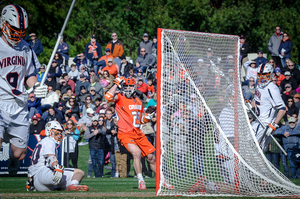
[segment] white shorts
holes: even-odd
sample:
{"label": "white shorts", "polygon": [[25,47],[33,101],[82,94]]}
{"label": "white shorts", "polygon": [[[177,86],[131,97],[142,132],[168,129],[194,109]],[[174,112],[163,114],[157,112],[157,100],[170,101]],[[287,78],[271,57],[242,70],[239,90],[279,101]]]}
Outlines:
{"label": "white shorts", "polygon": [[9,143],[19,148],[26,148],[29,137],[29,127],[28,114],[28,110],[27,106],[25,107],[20,111],[16,114],[12,114],[8,112],[7,113],[7,108],[2,107],[7,105],[7,103],[1,101],[0,106],[0,136],[3,140],[4,142]]}
{"label": "white shorts", "polygon": [[58,183],[53,182],[52,178],[53,178],[54,171],[49,168],[45,166],[39,172],[34,175],[33,179],[34,187],[35,187],[37,191],[53,191],[59,188],[60,189],[64,190],[69,186],[71,185],[72,178],[74,173],[74,169],[72,168],[65,168],[64,170],[63,177],[60,183],[56,184]]}
{"label": "white shorts", "polygon": [[[265,136],[263,140],[261,140],[264,134],[265,129],[260,124],[260,123],[255,121],[255,122],[252,123],[252,128],[256,137],[256,139],[259,143],[259,144],[261,147],[263,151],[265,151],[268,145],[270,140],[270,136]],[[267,125],[269,124],[264,124]]]}

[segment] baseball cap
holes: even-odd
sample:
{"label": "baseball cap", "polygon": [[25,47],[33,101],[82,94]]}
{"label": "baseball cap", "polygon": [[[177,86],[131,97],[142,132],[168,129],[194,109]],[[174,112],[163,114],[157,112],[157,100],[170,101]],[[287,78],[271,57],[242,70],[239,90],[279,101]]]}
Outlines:
{"label": "baseball cap", "polygon": [[109,62],[113,62],[113,60],[114,59],[110,58],[106,61]]}
{"label": "baseball cap", "polygon": [[245,39],[245,37],[246,36],[242,35],[241,34],[240,39]]}
{"label": "baseball cap", "polygon": [[98,121],[98,116],[93,116],[92,119],[92,121]]}
{"label": "baseball cap", "polygon": [[55,59],[53,59],[52,63],[57,63],[57,60]]}
{"label": "baseball cap", "polygon": [[96,38],[95,34],[94,34],[90,37],[92,38]]}
{"label": "baseball cap", "polygon": [[138,69],[138,73],[142,73],[144,71],[142,69]]}
{"label": "baseball cap", "polygon": [[289,124],[291,122],[295,123],[293,122],[297,122],[296,121],[295,117],[290,117],[288,120]]}
{"label": "baseball cap", "polygon": [[257,53],[258,54],[259,53],[263,53],[263,51],[262,50],[258,50]]}
{"label": "baseball cap", "polygon": [[280,72],[281,72],[280,68],[275,68],[275,73]]}
{"label": "baseball cap", "polygon": [[80,78],[84,78],[86,76],[84,74],[80,74]]}
{"label": "baseball cap", "polygon": [[101,109],[99,112],[99,114],[105,114],[106,109],[105,111],[105,109]]}
{"label": "baseball cap", "polygon": [[63,102],[59,102],[58,105],[58,107],[60,107],[64,106]]}
{"label": "baseball cap", "polygon": [[105,51],[107,52],[109,52],[112,51],[108,48],[107,47]]}
{"label": "baseball cap", "polygon": [[291,84],[287,83],[285,84],[285,88],[290,87],[291,87]]}
{"label": "baseball cap", "polygon": [[202,59],[198,59],[198,63],[204,63],[204,60]]}
{"label": "baseball cap", "polygon": [[148,33],[144,33],[143,36],[144,37],[149,37]]}
{"label": "baseball cap", "polygon": [[80,66],[80,69],[85,69],[85,67],[82,63]]}
{"label": "baseball cap", "polygon": [[290,76],[292,74],[288,71],[287,71],[283,74],[286,76]]}
{"label": "baseball cap", "polygon": [[32,120],[38,120],[39,118],[36,114],[32,116]]}
{"label": "baseball cap", "polygon": [[81,85],[80,90],[85,89],[86,89],[83,85],[82,87]]}
{"label": "baseball cap", "polygon": [[49,72],[47,75],[47,78],[51,77],[52,79],[52,76]]}
{"label": "baseball cap", "polygon": [[89,108],[85,111],[90,114],[94,114],[94,110],[91,108]]}
{"label": "baseball cap", "polygon": [[228,72],[229,73],[233,73],[235,71],[233,69],[229,69]]}
{"label": "baseball cap", "polygon": [[95,92],[95,87],[90,87],[89,91],[90,89],[90,91],[94,90]]}
{"label": "baseball cap", "polygon": [[299,94],[295,94],[294,97],[295,98],[300,98],[300,95]]}
{"label": "baseball cap", "polygon": [[213,50],[209,47],[207,50],[207,52],[211,52]]}
{"label": "baseball cap", "polygon": [[36,96],[32,93],[28,96],[30,97],[34,97]]}

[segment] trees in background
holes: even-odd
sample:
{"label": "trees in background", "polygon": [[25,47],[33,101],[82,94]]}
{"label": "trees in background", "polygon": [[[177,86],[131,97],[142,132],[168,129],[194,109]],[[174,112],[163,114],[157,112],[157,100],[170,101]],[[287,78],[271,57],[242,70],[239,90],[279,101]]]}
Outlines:
{"label": "trees in background", "polygon": [[[125,55],[136,59],[138,45],[142,38],[143,32],[148,32],[151,40],[154,35],[155,37],[157,28],[164,28],[237,35],[244,34],[250,45],[250,51],[255,52],[260,49],[268,53],[267,45],[270,37],[274,33],[276,25],[280,25],[283,31],[287,31],[290,35],[293,41],[292,59],[298,63],[297,55],[299,51],[300,37],[300,19],[299,15],[300,7],[300,1],[288,0],[279,0],[275,1],[265,0],[246,0],[242,1],[234,0],[135,0],[124,0],[120,1],[102,0],[97,1],[91,0],[77,0],[64,34],[64,39],[70,46],[69,56],[74,56],[83,51],[92,34],[96,34],[98,40],[101,44],[103,49],[111,38],[111,32],[114,31],[118,33],[118,37],[124,44]],[[39,58],[42,63],[47,63],[56,42],[57,35],[60,31],[72,1],[73,0],[53,0],[49,1],[35,0],[15,0],[14,3],[23,7],[27,10],[29,17],[29,26],[28,33],[35,32],[44,45],[44,51]],[[1,9],[6,6],[2,5]]]}

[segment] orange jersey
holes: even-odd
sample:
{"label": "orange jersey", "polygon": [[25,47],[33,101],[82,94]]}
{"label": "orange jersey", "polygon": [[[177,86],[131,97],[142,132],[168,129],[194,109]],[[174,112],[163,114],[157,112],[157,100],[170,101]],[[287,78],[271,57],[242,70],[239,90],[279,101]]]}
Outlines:
{"label": "orange jersey", "polygon": [[117,94],[115,95],[119,98],[115,101],[115,109],[117,114],[119,131],[125,133],[130,132],[134,129],[140,129],[142,114],[144,112],[143,105],[139,98],[135,97],[131,98],[127,98],[122,94]]}

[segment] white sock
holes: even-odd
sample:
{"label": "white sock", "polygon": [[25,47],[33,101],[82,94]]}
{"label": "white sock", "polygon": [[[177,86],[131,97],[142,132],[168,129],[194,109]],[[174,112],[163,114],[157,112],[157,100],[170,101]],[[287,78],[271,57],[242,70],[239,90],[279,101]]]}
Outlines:
{"label": "white sock", "polygon": [[139,182],[144,181],[142,174],[143,173],[139,173],[138,175],[137,173],[137,177],[139,181]]}
{"label": "white sock", "polygon": [[119,173],[115,173],[115,177],[119,177]]}
{"label": "white sock", "polygon": [[71,184],[79,185],[79,181],[77,180],[73,180],[72,179]]}

